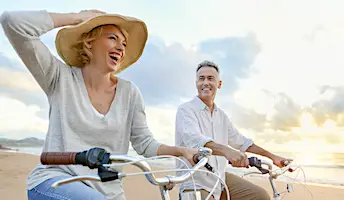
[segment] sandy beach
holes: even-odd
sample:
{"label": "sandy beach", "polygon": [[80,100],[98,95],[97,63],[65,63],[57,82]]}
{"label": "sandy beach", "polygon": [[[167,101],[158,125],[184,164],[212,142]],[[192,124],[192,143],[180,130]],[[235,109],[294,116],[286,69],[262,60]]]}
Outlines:
{"label": "sandy beach", "polygon": [[[0,161],[1,165],[0,170],[0,189],[1,199],[8,200],[23,200],[27,199],[26,194],[26,189],[25,184],[26,178],[29,172],[39,161],[39,156],[31,155],[20,153],[4,152],[0,151]],[[144,176],[135,176],[133,177],[128,177],[124,179],[124,187],[127,199],[129,200],[146,199],[160,199],[159,188],[148,183]],[[319,200],[338,200],[343,199],[344,193],[344,187],[312,185],[307,185],[307,186],[313,195],[314,199]],[[282,199],[287,200],[307,200],[312,198],[308,191],[301,184],[294,183],[294,193],[289,193]],[[252,179],[253,178],[247,179],[263,187],[271,194],[272,192],[268,180]],[[177,188],[176,186],[170,193],[172,200],[177,200]],[[135,167],[130,166],[125,168],[125,172],[138,172],[139,170]],[[277,182],[277,186],[280,191],[284,191],[285,183],[281,182]],[[157,176],[162,176],[163,174]]]}

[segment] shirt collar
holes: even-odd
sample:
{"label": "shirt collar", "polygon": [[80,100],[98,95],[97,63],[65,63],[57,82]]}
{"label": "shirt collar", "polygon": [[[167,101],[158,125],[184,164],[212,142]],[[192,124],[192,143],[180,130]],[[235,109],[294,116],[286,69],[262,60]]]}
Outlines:
{"label": "shirt collar", "polygon": [[[194,99],[194,101],[201,110],[209,110],[208,106],[197,96],[195,96]],[[216,103],[214,103],[214,111],[217,111],[218,109]]]}

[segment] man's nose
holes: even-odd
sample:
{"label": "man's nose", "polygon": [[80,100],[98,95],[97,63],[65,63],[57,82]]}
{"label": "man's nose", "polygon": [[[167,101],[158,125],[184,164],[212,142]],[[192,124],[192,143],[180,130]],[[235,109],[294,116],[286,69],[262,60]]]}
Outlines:
{"label": "man's nose", "polygon": [[203,83],[204,85],[208,85],[209,83],[209,82],[206,78]]}

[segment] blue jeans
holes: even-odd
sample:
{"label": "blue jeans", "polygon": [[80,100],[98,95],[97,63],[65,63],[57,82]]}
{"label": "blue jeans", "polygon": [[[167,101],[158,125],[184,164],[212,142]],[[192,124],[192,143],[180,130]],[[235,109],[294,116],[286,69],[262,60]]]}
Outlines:
{"label": "blue jeans", "polygon": [[76,182],[70,183],[63,185],[60,186],[55,189],[50,186],[54,183],[54,182],[68,177],[59,176],[48,180],[40,184],[34,188],[30,190],[28,190],[28,200],[106,200],[105,196],[92,188],[81,182]]}

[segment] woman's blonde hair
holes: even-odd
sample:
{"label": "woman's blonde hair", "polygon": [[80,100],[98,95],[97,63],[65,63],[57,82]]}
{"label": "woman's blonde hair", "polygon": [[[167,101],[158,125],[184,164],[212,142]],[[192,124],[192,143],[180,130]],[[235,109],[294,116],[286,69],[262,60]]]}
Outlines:
{"label": "woman's blonde hair", "polygon": [[[86,33],[82,34],[80,38],[74,46],[75,50],[77,51],[79,56],[78,57],[77,59],[83,63],[83,65],[89,64],[92,57],[92,54],[88,44],[92,41],[96,39],[97,37],[101,36],[103,31],[103,27],[107,25],[102,25],[92,29],[92,30]],[[128,33],[123,29],[122,29],[115,25],[112,26],[115,26],[121,31],[125,38],[127,43],[128,43],[127,39],[128,37]]]}

